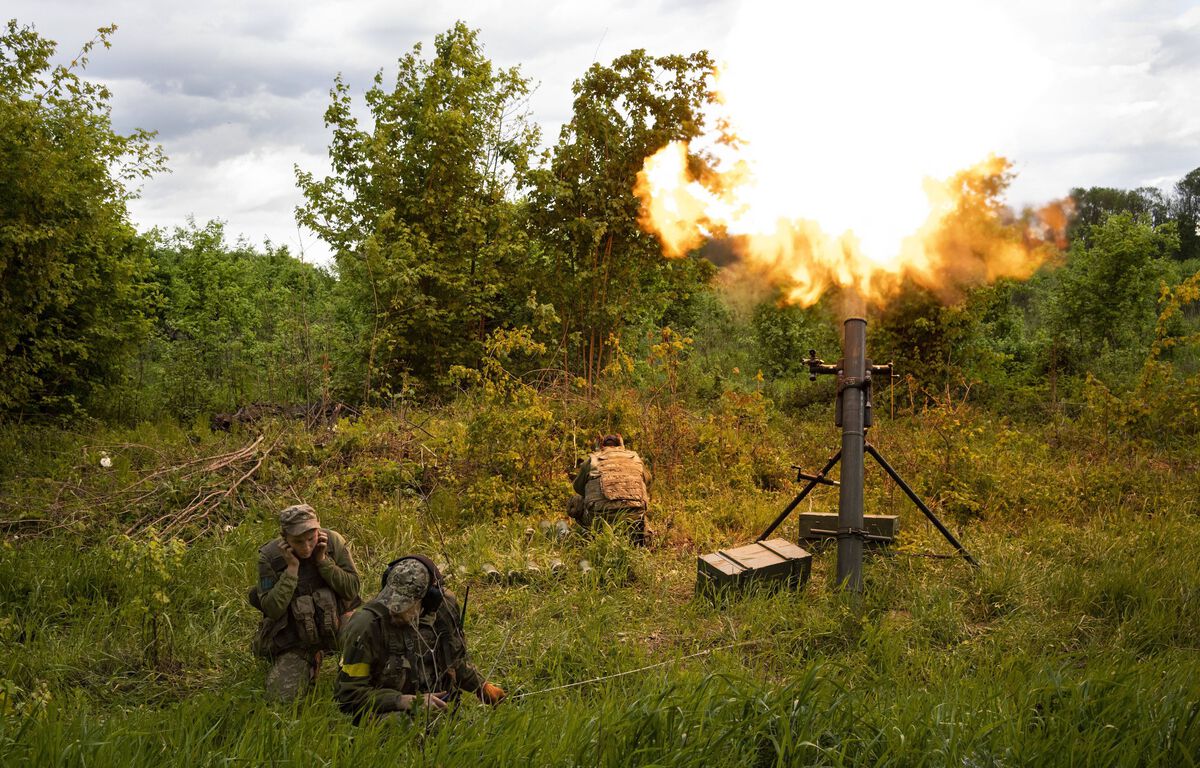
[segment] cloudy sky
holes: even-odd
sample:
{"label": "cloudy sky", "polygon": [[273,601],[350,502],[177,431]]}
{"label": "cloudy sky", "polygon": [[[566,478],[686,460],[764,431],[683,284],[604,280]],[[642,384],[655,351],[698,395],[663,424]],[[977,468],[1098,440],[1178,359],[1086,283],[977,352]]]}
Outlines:
{"label": "cloudy sky", "polygon": [[[520,0],[439,3],[373,0],[351,2],[60,0],[9,0],[3,13],[59,42],[64,61],[102,25],[118,24],[112,50],[94,52],[88,74],[110,85],[115,126],[157,130],[172,171],[146,183],[131,213],[140,227],[181,225],[187,218],[225,220],[230,236],[287,245],[312,261],[327,262],[328,250],[308,232],[297,230],[292,212],[299,199],[292,168],[325,171],[328,135],[322,120],[333,78],[340,72],[356,93],[366,89],[377,69],[392,74],[397,58],[461,19],[478,30],[487,55],[500,66],[517,65],[539,85],[531,105],[548,141],[571,113],[571,83],[594,61],[605,63],[635,47],[660,54],[709,49],[718,60],[754,50],[776,58],[778,77],[763,78],[762,88],[779,90],[782,104],[809,91],[820,95],[803,116],[781,111],[782,120],[834,119],[875,70],[885,74],[913,53],[953,39],[943,58],[947,70],[959,73],[984,64],[1006,77],[985,79],[987,99],[946,92],[944,103],[965,105],[954,131],[979,126],[995,151],[1015,161],[1019,175],[1009,200],[1018,206],[1063,196],[1071,186],[1167,186],[1200,164],[1200,3],[1158,0],[1019,0],[979,3],[976,18],[941,0],[907,3],[912,12],[898,19],[894,3],[859,2],[857,14],[821,15],[821,3],[744,3],[727,0],[601,0],[543,3]],[[913,80],[888,85],[929,102],[930,88],[960,88]],[[828,63],[797,55],[789,31],[797,28],[796,45],[821,41]],[[879,131],[909,115],[880,115]],[[970,41],[986,38],[974,62]],[[838,88],[840,76],[853,73],[852,86]],[[1002,46],[996,47],[996,29],[1003,29]]]}

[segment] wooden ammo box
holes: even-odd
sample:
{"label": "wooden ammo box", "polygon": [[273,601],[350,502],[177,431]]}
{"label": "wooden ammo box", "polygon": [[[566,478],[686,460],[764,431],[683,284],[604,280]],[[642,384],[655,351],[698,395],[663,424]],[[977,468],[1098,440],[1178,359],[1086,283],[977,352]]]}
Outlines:
{"label": "wooden ammo box", "polygon": [[[802,513],[799,517],[800,541],[815,541],[836,539],[838,527],[838,513]],[[864,515],[864,526],[867,536],[865,543],[877,546],[893,543],[899,531],[898,515]]]}
{"label": "wooden ammo box", "polygon": [[721,589],[728,587],[740,588],[751,582],[762,583],[777,583],[781,586],[795,588],[805,583],[810,576],[812,556],[799,546],[783,539],[773,539],[699,556],[696,590],[697,594],[712,594]]}

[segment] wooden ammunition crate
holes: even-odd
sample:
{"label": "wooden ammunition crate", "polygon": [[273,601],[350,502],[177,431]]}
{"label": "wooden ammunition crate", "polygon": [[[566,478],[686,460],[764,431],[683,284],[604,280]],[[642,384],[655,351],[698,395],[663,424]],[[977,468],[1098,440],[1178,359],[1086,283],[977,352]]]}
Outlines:
{"label": "wooden ammunition crate", "polygon": [[[838,515],[834,513],[802,513],[799,517],[799,540],[808,542],[835,539],[838,527]],[[864,528],[868,537],[864,542],[870,545],[884,545],[892,543],[899,531],[899,518],[894,515],[864,515]]]}
{"label": "wooden ammunition crate", "polygon": [[783,539],[772,539],[735,548],[719,550],[714,553],[698,556],[696,590],[698,594],[710,594],[727,587],[741,588],[750,583],[776,583],[780,586],[795,588],[805,583],[810,576],[812,556],[799,546]]}

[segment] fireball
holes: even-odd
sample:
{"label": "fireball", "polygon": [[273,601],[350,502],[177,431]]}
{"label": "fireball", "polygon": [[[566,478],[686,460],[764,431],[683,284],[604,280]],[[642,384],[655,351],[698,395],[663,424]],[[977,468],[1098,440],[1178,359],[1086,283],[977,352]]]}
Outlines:
{"label": "fireball", "polygon": [[1023,119],[1041,61],[993,4],[936,1],[919,5],[888,3],[844,4],[746,4],[734,32],[726,63],[714,75],[717,100],[716,130],[690,144],[673,142],[646,159],[635,190],[642,202],[642,226],[659,237],[665,256],[680,257],[715,235],[732,237],[745,263],[784,287],[789,300],[809,305],[835,285],[880,302],[906,278],[948,295],[964,284],[1030,275],[1051,251],[1043,243],[1061,232],[1062,206],[1046,208],[1047,215],[1018,224],[1000,199],[1013,174],[1010,162],[995,152]]}

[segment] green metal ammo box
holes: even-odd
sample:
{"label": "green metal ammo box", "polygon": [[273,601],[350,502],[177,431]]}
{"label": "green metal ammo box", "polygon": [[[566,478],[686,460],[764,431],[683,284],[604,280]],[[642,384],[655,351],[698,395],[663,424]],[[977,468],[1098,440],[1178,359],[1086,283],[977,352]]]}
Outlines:
{"label": "green metal ammo box", "polygon": [[796,588],[804,584],[810,576],[812,556],[799,546],[783,539],[772,539],[699,556],[697,562],[698,567],[696,590],[697,594],[714,594],[719,590],[729,587],[741,588],[750,583],[776,583],[780,586]]}
{"label": "green metal ammo box", "polygon": [[[803,542],[809,542],[836,539],[838,527],[838,513],[804,513],[799,516],[799,539]],[[865,544],[879,546],[893,543],[899,531],[898,515],[864,515],[864,528],[867,535]]]}

